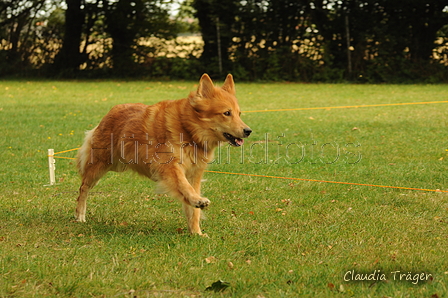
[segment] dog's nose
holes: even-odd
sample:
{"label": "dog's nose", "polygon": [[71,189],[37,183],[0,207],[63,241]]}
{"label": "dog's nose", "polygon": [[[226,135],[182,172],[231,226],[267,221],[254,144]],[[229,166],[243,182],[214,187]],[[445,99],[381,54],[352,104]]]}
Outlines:
{"label": "dog's nose", "polygon": [[245,136],[248,137],[252,132],[252,130],[248,127],[246,128],[244,128],[243,131]]}

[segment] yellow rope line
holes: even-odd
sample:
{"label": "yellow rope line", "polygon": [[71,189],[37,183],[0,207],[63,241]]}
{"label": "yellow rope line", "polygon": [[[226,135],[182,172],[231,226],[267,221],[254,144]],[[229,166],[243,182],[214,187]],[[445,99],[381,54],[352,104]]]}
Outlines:
{"label": "yellow rope line", "polygon": [[325,110],[334,109],[352,108],[373,107],[388,106],[409,105],[418,105],[427,104],[444,103],[448,103],[448,101],[432,101],[430,102],[420,102],[402,103],[382,104],[362,105],[346,106],[324,107],[318,107],[302,108],[280,109],[264,110],[260,110],[244,111],[241,113],[248,113],[267,112],[291,111],[308,110],[312,110],[327,109]]}
{"label": "yellow rope line", "polygon": [[347,182],[330,181],[322,180],[310,179],[300,178],[284,177],[264,175],[253,174],[239,173],[226,172],[216,171],[207,171],[205,172],[214,173],[245,176],[258,177],[267,178],[282,179],[315,182],[327,183],[340,184],[350,185],[365,186],[376,187],[387,188],[398,189],[409,190],[413,190],[433,192],[441,192],[448,193],[448,190],[432,189],[412,188],[408,187],[390,186],[381,185],[367,184]]}
{"label": "yellow rope line", "polygon": [[80,149],[81,148],[73,148],[75,149],[71,149],[58,152],[54,153],[54,155],[60,154],[73,151]]}

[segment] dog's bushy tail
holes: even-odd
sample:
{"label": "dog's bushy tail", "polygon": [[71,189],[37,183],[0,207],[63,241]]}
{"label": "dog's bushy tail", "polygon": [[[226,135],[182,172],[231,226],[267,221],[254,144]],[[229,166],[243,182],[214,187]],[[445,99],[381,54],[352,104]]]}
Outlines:
{"label": "dog's bushy tail", "polygon": [[78,150],[77,159],[77,165],[78,171],[81,176],[84,176],[85,172],[86,164],[88,163],[91,158],[90,157],[91,151],[91,147],[93,135],[97,127],[93,129],[85,132],[85,137],[84,142],[80,149]]}

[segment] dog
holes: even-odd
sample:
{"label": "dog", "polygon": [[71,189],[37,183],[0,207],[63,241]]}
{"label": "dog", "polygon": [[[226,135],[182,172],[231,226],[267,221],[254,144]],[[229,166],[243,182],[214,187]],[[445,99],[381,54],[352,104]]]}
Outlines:
{"label": "dog", "polygon": [[207,164],[213,161],[213,150],[225,141],[233,146],[241,146],[253,131],[240,118],[241,113],[235,93],[235,86],[232,74],[228,74],[222,87],[215,87],[209,76],[205,73],[200,79],[197,90],[192,92],[184,99],[163,101],[153,105],[137,104],[121,104],[113,107],[94,130],[86,132],[85,141],[77,153],[77,167],[82,180],[77,200],[76,217],[77,222],[86,222],[86,204],[89,191],[96,185],[100,178],[109,171],[121,172],[130,169],[156,182],[158,190],[180,200],[187,220],[189,233],[203,235],[200,226],[201,210],[210,205],[209,199],[201,196],[201,180]]}

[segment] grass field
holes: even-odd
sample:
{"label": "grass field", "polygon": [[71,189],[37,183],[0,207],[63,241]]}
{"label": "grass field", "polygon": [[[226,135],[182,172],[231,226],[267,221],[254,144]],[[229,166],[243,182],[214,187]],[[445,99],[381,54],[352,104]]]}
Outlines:
{"label": "grass field", "polygon": [[[81,146],[85,131],[94,127],[113,105],[128,102],[154,103],[160,100],[183,98],[194,88],[194,82],[56,81],[0,81],[1,164],[0,245],[0,297],[298,297],[446,297],[448,293],[448,262],[446,256],[448,244],[448,193],[233,175],[206,172],[203,192],[212,202],[202,226],[210,238],[188,236],[179,203],[168,197],[154,194],[152,182],[131,173],[109,173],[92,192],[88,204],[86,224],[75,223],[73,218],[79,180],[73,160],[58,158],[56,166],[57,186],[48,186],[47,148],[54,148],[56,152]],[[222,146],[209,170],[216,171],[437,190],[447,190],[448,134],[448,103],[286,111],[244,112],[243,119],[254,131],[242,149]],[[448,100],[448,87],[443,85],[413,85],[239,84],[236,79],[238,97],[243,111],[404,103]],[[218,280],[226,281],[228,287],[220,292],[205,290]],[[76,152],[69,152],[58,156],[74,157]]]}

